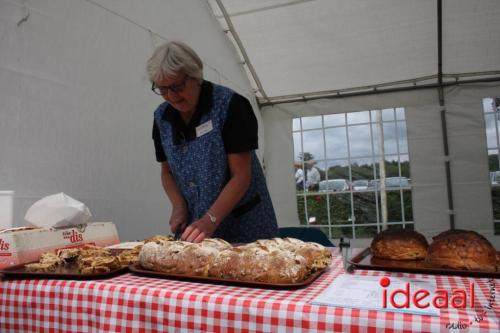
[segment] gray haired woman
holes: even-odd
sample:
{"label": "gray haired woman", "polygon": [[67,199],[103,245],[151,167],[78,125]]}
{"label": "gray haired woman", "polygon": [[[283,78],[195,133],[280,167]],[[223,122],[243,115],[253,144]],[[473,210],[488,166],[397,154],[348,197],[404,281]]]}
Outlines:
{"label": "gray haired woman", "polygon": [[199,242],[208,237],[218,237],[230,242],[244,243],[277,236],[277,222],[260,163],[255,153],[258,146],[257,122],[251,106],[247,99],[228,88],[203,80],[203,63],[197,54],[187,45],[181,42],[171,41],[158,47],[148,61],[147,72],[154,92],[165,100],[154,112],[153,136],[157,161],[161,163],[161,181],[172,206],[172,212],[169,222],[172,231],[183,241]]}

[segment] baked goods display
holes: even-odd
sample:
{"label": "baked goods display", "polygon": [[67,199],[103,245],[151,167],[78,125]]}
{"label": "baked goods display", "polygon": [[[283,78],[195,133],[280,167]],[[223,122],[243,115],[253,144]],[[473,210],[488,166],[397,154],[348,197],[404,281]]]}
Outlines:
{"label": "baked goods display", "polygon": [[126,266],[137,261],[141,246],[121,252],[118,256],[113,255],[111,251],[107,249],[94,246],[87,245],[80,248],[62,249],[57,251],[57,253],[47,252],[43,253],[38,262],[25,265],[24,268],[26,272],[47,273],[51,273],[55,272],[59,269],[62,273],[66,273],[75,272],[75,267],[77,273],[82,275],[101,274],[110,272]]}
{"label": "baked goods display", "polygon": [[140,252],[142,248],[142,245],[138,245],[131,249],[123,251],[119,254],[117,256],[121,266],[123,267],[128,266],[137,262],[138,262],[138,257]]}
{"label": "baked goods display", "polygon": [[149,242],[144,245],[139,255],[139,262],[142,267],[149,270],[181,275],[207,277],[240,281],[245,281],[269,283],[296,283],[304,280],[312,273],[328,266],[331,261],[331,252],[319,244],[303,242],[299,240],[288,238],[277,238],[270,240],[263,240],[235,247],[221,239],[206,239],[200,243],[191,243],[180,241],[171,241]]}
{"label": "baked goods display", "polygon": [[55,271],[58,267],[64,265],[64,260],[55,254],[50,252],[47,252],[42,254],[40,258],[38,263],[34,263],[25,265],[25,270],[28,272],[41,272],[46,273]]}
{"label": "baked goods display", "polygon": [[[368,269],[383,269],[387,270],[406,269],[423,272],[447,270],[451,273],[459,271],[470,272],[500,272],[499,254],[492,245],[485,237],[474,231],[462,230],[451,230],[445,231],[433,237],[430,246],[422,234],[411,230],[399,230],[389,229],[378,234],[373,240],[368,252],[363,252],[350,261],[356,267]],[[363,260],[368,257],[368,261]]]}
{"label": "baked goods display", "polygon": [[421,234],[415,231],[406,229],[388,229],[378,234],[373,240],[371,244],[371,250],[374,257],[378,258],[396,260],[415,260],[424,259],[426,256],[428,247],[428,243],[425,237]]}
{"label": "baked goods display", "polygon": [[144,243],[154,242],[160,244],[163,242],[168,241],[172,241],[175,239],[171,236],[159,235],[155,235],[145,240],[144,239]]}
{"label": "baked goods display", "polygon": [[463,230],[450,230],[442,233],[434,237],[428,251],[428,255],[426,261],[430,266],[435,267],[448,268],[466,270],[496,271],[497,267],[496,250],[486,238],[476,232]]}

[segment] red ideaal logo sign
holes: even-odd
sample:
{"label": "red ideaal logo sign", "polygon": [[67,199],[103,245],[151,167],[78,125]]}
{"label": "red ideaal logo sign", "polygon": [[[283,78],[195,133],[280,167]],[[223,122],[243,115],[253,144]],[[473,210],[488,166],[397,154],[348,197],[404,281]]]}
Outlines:
{"label": "red ideaal logo sign", "polygon": [[[378,281],[383,288],[382,303],[383,308],[387,308],[388,302],[395,308],[410,308],[410,302],[419,309],[427,308],[432,304],[434,307],[439,309],[452,307],[456,309],[462,309],[466,308],[469,302],[469,307],[474,308],[474,295],[475,295],[474,283],[470,281],[468,290],[456,288],[451,290],[451,294],[445,289],[436,289],[433,296],[428,290],[420,288],[413,291],[411,289],[408,281],[403,289],[396,289],[388,293],[387,287],[390,285],[391,281],[389,277],[383,277]],[[402,294],[404,301],[400,303],[396,302],[396,297]]]}
{"label": "red ideaal logo sign", "polygon": [[80,242],[83,241],[83,234],[79,233],[74,230],[70,230],[72,231],[64,231],[63,234],[63,239],[70,239],[68,240],[72,243]]}

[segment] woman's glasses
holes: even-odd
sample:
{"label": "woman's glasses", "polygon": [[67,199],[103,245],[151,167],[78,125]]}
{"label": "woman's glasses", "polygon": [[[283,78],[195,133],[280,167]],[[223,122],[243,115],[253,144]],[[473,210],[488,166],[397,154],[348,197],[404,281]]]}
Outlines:
{"label": "woman's glasses", "polygon": [[151,89],[155,94],[160,95],[167,95],[169,91],[176,93],[179,93],[183,91],[189,78],[190,77],[186,75],[182,81],[178,83],[167,86],[156,86],[154,82],[153,81]]}

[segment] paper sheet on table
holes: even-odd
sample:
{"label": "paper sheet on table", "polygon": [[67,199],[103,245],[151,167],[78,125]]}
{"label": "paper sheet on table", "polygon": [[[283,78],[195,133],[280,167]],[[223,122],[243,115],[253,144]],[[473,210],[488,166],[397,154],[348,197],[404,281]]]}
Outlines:
{"label": "paper sheet on table", "polygon": [[[340,307],[396,312],[401,312],[436,316],[440,316],[440,310],[432,305],[432,298],[437,286],[434,279],[415,279],[394,277],[390,277],[390,285],[386,288],[387,292],[387,307],[383,308],[383,292],[384,288],[379,283],[381,276],[339,275],[328,288],[311,301],[313,304]],[[397,289],[405,289],[406,283],[410,285],[410,308],[397,308],[393,307],[390,301],[390,296],[393,291]],[[411,302],[413,293],[419,289],[425,289],[431,294],[419,303],[429,303],[429,307],[425,308],[418,308]],[[406,297],[398,293],[395,298],[396,304],[404,304]]]}
{"label": "paper sheet on table", "polygon": [[91,220],[92,215],[87,207],[84,203],[78,201],[63,193],[59,193],[53,195],[47,196],[34,203],[27,211],[25,217],[25,221],[34,226],[48,229],[52,228],[70,226],[81,224],[87,224]]}

